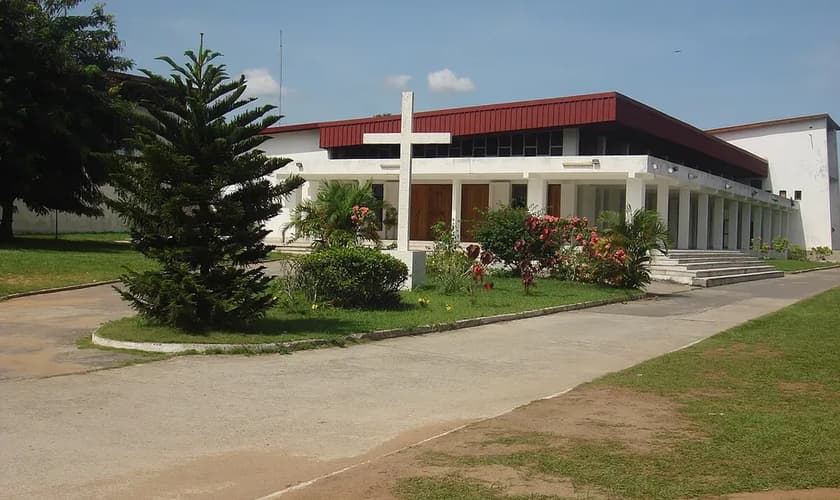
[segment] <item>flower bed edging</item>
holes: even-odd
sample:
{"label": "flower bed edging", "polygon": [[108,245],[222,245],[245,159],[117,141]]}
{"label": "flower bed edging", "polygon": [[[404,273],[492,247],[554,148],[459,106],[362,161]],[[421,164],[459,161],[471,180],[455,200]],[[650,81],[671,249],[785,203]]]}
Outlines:
{"label": "flower bed edging", "polygon": [[308,339],[271,343],[231,344],[140,342],[109,339],[98,335],[98,329],[91,334],[92,344],[111,348],[174,354],[191,352],[202,353],[221,353],[235,351],[261,352],[290,351],[332,345],[344,341],[380,340],[454,330],[535,317],[617,303],[638,300],[647,296],[643,291],[628,297],[613,298],[548,307],[541,309],[459,320],[449,323],[383,330],[348,335],[337,339]]}
{"label": "flower bed edging", "polygon": [[785,274],[799,274],[811,272],[840,268],[840,264],[832,265],[812,268],[793,271],[786,271]]}

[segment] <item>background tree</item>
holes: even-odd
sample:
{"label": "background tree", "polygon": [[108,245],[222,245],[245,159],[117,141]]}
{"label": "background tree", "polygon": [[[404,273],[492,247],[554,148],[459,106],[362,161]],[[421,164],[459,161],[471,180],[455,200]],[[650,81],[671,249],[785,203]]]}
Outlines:
{"label": "background tree", "polygon": [[267,114],[274,106],[247,107],[254,99],[242,99],[247,84],[243,75],[238,80],[229,80],[224,66],[211,63],[221,54],[203,48],[203,41],[197,53],[185,52],[188,61],[182,67],[168,57],[158,58],[170,64],[173,73],[168,79],[144,70],[151,82],[151,96],[141,103],[148,113],[137,115],[138,131],[132,155],[112,180],[119,197],[109,203],[128,223],[135,248],[160,263],[160,271],[130,272],[121,277],[126,289],[119,291],[142,314],[164,324],[193,329],[239,325],[260,317],[275,301],[268,289],[269,279],[257,264],[274,248],[263,241],[268,232],[263,223],[281,212],[281,199],[304,181],[296,176],[274,186],[266,177],[291,161],[284,158],[269,158],[256,148],[269,137],[258,133],[280,117]]}
{"label": "background tree", "polygon": [[113,153],[128,134],[127,105],[114,91],[108,72],[130,68],[130,61],[117,55],[121,46],[115,30],[113,19],[98,5],[87,15],[68,15],[68,11],[78,5],[81,0],[1,0],[0,5],[0,212],[0,240],[12,238],[14,202],[19,199],[32,210],[43,214],[52,209],[84,215],[101,215],[102,195],[99,188],[106,180],[113,161]]}
{"label": "background tree", "polygon": [[[384,227],[394,226],[396,217],[392,208],[374,196],[371,181],[361,185],[354,181],[349,182],[332,180],[322,184],[315,198],[301,203],[294,211],[289,226],[295,229],[295,239],[302,238],[311,239],[316,247],[343,246],[356,245],[364,241],[369,241],[378,245],[380,241],[378,232]],[[369,217],[358,218],[359,208],[366,208],[371,212]],[[382,218],[384,212],[384,223]]]}

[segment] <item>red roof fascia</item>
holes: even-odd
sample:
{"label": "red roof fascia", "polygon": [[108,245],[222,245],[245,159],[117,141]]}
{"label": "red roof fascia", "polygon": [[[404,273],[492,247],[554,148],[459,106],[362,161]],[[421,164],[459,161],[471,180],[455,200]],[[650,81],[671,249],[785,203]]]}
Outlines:
{"label": "red roof fascia", "polygon": [[[445,131],[457,136],[565,126],[574,126],[615,120],[615,92],[597,94],[467,107],[414,113],[414,130],[418,132],[436,132]],[[261,133],[268,134],[307,130],[320,129],[320,147],[325,148],[363,144],[363,133],[393,133],[399,131],[400,115],[388,116],[274,127],[266,129]]]}

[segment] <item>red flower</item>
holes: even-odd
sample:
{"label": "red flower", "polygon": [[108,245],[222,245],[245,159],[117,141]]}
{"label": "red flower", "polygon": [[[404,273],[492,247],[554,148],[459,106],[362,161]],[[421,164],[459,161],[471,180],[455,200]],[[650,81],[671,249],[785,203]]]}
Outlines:
{"label": "red flower", "polygon": [[492,290],[494,286],[493,282],[486,282],[485,284],[484,282],[483,288],[488,291]]}
{"label": "red flower", "polygon": [[495,258],[495,257],[492,253],[488,251],[483,251],[485,252],[482,252],[479,259],[482,264],[487,265],[491,264]]}

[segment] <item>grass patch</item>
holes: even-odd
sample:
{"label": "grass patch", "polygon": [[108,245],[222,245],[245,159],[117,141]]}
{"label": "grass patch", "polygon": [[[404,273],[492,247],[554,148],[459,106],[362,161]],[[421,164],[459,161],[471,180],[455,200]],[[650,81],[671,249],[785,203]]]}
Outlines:
{"label": "grass patch", "polygon": [[[537,438],[530,449],[498,454],[481,454],[481,443],[459,456],[436,455],[425,459],[434,465],[454,468],[499,465],[518,468],[531,473],[571,479],[576,486],[601,489],[608,497],[656,499],[696,498],[740,492],[840,486],[840,342],[840,287],[727,331],[687,349],[666,355],[594,381],[589,387],[618,388],[656,396],[675,406],[678,412],[697,432],[669,437],[667,445],[644,450],[632,449],[622,442],[580,438],[540,442]],[[450,475],[443,480],[432,478],[404,478],[396,491],[405,499],[445,498],[441,496],[423,496],[426,491],[471,491],[478,486]],[[528,442],[511,430],[510,443],[524,444]],[[488,498],[512,498],[493,492]]]}
{"label": "grass patch", "polygon": [[122,233],[97,233],[80,235],[64,235],[58,240],[42,237],[19,237],[11,242],[0,244],[0,296],[16,293],[116,279],[127,267],[140,271],[153,268],[153,263],[126,244],[116,242]]}
{"label": "grass patch", "polygon": [[[545,307],[612,298],[629,298],[637,296],[640,292],[601,287],[587,284],[565,282],[548,279],[541,280],[529,295],[523,295],[520,281],[515,278],[494,279],[495,289],[490,292],[482,291],[471,297],[465,294],[447,296],[432,286],[413,291],[403,292],[403,305],[394,310],[369,310],[322,307],[304,314],[291,313],[278,308],[270,310],[266,317],[258,321],[247,331],[212,331],[196,334],[172,328],[149,324],[140,317],[127,318],[108,323],[99,330],[99,335],[118,340],[167,342],[240,343],[279,342],[302,339],[336,339],[350,334],[395,328],[406,328],[426,325],[452,323],[456,320],[538,309]],[[417,302],[421,298],[429,299],[428,306],[424,307]]]}
{"label": "grass patch", "polygon": [[806,261],[782,259],[765,259],[766,263],[775,267],[779,270],[787,272],[812,269],[816,269],[833,265],[837,263],[818,261]]}
{"label": "grass patch", "polygon": [[505,495],[502,489],[477,480],[466,478],[456,475],[451,475],[444,477],[413,477],[400,480],[396,489],[395,493],[404,498],[410,498],[414,500],[526,500],[555,499],[560,497],[537,495],[513,496]]}
{"label": "grass patch", "polygon": [[19,235],[18,238],[29,239],[53,240],[80,241],[91,241],[114,242],[127,242],[131,239],[129,233],[125,232],[102,232],[100,233],[67,233],[59,234],[57,238],[54,234],[31,234]]}

